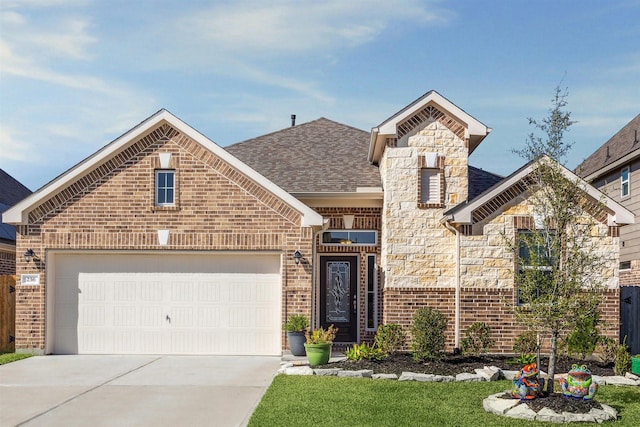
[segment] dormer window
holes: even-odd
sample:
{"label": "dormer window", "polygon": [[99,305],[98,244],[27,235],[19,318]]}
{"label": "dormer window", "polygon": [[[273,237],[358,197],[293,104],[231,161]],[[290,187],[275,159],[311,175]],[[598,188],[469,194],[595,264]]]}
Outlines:
{"label": "dormer window", "polygon": [[155,185],[155,204],[158,206],[175,206],[175,170],[167,169],[162,169],[160,170],[156,170]]}

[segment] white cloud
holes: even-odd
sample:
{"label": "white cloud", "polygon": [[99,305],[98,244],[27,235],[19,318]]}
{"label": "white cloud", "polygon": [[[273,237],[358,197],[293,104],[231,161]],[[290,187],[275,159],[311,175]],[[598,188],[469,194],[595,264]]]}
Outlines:
{"label": "white cloud", "polygon": [[22,143],[16,131],[8,128],[6,124],[4,124],[0,129],[0,151],[2,154],[3,161],[26,161],[30,156],[30,150],[28,146]]}
{"label": "white cloud", "polygon": [[191,42],[201,40],[211,51],[232,53],[242,56],[246,55],[277,54],[287,55],[305,52],[319,52],[336,48],[352,48],[371,42],[386,29],[399,21],[411,21],[419,24],[448,22],[450,13],[434,6],[435,2],[427,2],[416,0],[406,0],[390,2],[383,2],[372,0],[351,1],[337,0],[322,1],[306,0],[279,0],[268,2],[254,0],[219,4],[205,10],[197,10],[176,20],[180,34],[186,35]]}

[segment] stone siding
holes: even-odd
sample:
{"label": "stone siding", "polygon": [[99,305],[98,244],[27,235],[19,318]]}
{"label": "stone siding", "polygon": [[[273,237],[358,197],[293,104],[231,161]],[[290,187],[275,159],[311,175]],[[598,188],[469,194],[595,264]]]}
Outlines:
{"label": "stone siding", "polygon": [[[283,322],[287,313],[311,313],[311,281],[313,266],[310,256],[302,265],[294,265],[291,253],[295,248],[308,255],[312,254],[313,235],[311,228],[300,226],[300,214],[276,197],[194,141],[167,125],[162,125],[101,166],[95,169],[43,203],[30,214],[30,225],[18,227],[17,253],[23,253],[30,246],[42,260],[28,263],[18,258],[17,273],[40,273],[41,286],[17,286],[16,319],[16,349],[43,351],[45,343],[45,302],[47,271],[45,262],[47,251],[62,250],[253,251],[273,251],[282,253],[282,273],[286,280],[286,289],[283,282]],[[155,169],[159,167],[159,152],[172,153],[172,166],[176,171],[176,207],[159,207],[154,204]],[[170,229],[170,237],[167,246],[159,246],[157,234],[158,229]]]}

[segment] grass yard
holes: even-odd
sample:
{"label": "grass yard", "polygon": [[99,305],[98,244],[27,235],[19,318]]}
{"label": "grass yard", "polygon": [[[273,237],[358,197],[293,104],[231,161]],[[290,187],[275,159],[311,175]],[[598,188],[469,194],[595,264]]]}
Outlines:
{"label": "grass yard", "polygon": [[32,356],[32,354],[14,353],[3,353],[5,354],[0,354],[0,365],[1,365],[13,362],[19,360],[27,358]]}
{"label": "grass yard", "polygon": [[[349,426],[415,426],[419,425],[452,426],[498,426],[511,427],[516,420],[487,413],[482,407],[482,400],[488,395],[509,389],[512,382],[507,381],[472,383],[426,383],[328,377],[278,375],[256,409],[249,423],[249,427],[268,426]],[[598,390],[597,400],[608,404],[618,410],[621,420],[610,425],[635,427],[640,425],[640,387],[626,387],[604,386]],[[548,427],[550,423],[517,421],[518,425],[543,425]]]}

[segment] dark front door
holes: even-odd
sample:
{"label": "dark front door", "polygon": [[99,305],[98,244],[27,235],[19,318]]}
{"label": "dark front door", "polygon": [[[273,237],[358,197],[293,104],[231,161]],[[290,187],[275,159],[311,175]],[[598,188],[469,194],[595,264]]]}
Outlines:
{"label": "dark front door", "polygon": [[640,354],[640,286],[622,286],[620,289],[620,340],[622,341],[626,335],[626,342],[632,355]]}
{"label": "dark front door", "polygon": [[335,342],[356,342],[357,338],[358,319],[357,312],[358,262],[358,256],[321,256],[320,261],[320,323],[322,327],[326,328],[332,324],[339,329]]}

